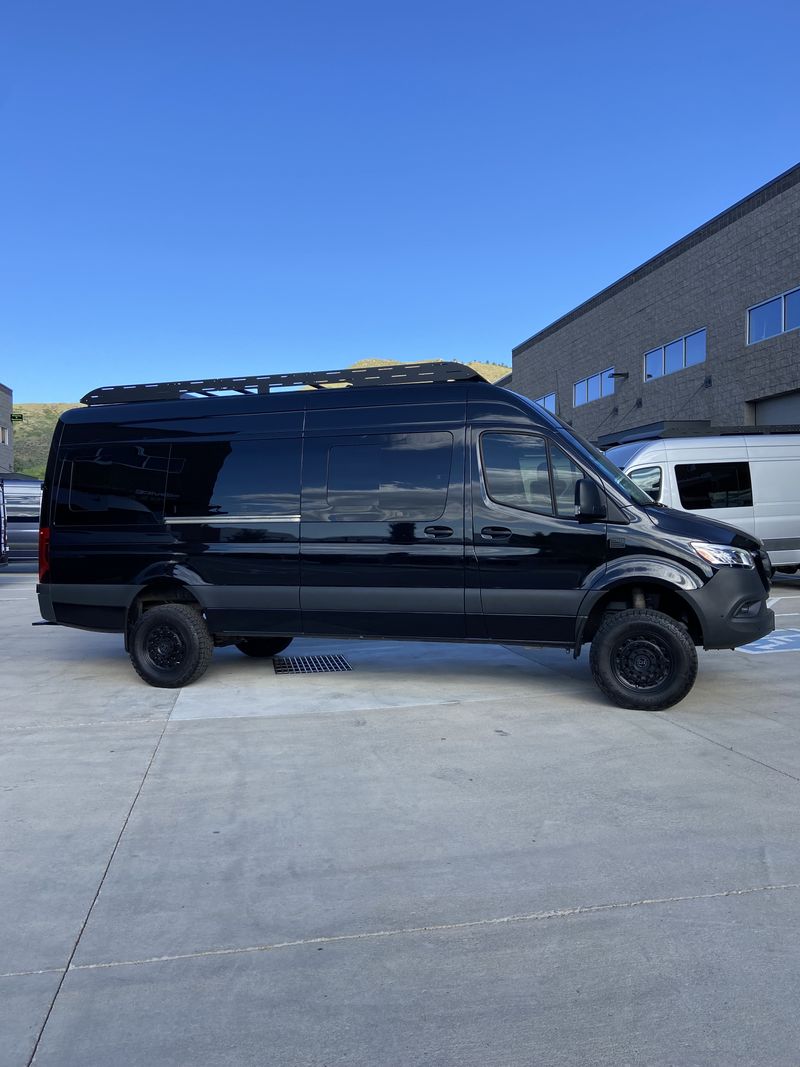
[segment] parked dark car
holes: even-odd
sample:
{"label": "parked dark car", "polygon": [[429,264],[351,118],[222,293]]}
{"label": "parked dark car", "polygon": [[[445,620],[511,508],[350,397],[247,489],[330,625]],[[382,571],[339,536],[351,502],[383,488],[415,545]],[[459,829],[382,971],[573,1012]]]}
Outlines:
{"label": "parked dark car", "polygon": [[680,701],[692,687],[697,669],[696,646],[731,649],[770,632],[774,616],[766,605],[770,563],[759,541],[719,522],[660,507],[607,459],[556,417],[459,364],[435,363],[399,367],[101,388],[82,398],[87,407],[62,414],[55,432],[44,484],[38,595],[43,619],[74,627],[122,633],[135,669],[150,685],[185,686],[204,673],[215,645],[235,644],[249,656],[278,654],[296,635],[485,642],[563,647],[577,653],[590,642],[590,666],[600,688],[619,706],[658,709]]}
{"label": "parked dark car", "polygon": [[4,477],[7,520],[9,561],[37,560],[40,522],[40,511],[42,495],[42,482],[38,479],[17,475],[9,475]]}

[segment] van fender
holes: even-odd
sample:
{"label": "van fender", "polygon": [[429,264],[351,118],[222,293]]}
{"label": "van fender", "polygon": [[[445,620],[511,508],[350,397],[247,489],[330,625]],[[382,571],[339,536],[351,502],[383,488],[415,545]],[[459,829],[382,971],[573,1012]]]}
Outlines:
{"label": "van fender", "polygon": [[139,573],[128,587],[129,593],[127,607],[128,613],[136,598],[152,587],[167,583],[184,587],[197,600],[201,607],[205,608],[204,599],[201,589],[208,584],[193,570],[183,564],[170,561],[164,561],[152,564]]}
{"label": "van fender", "polygon": [[704,583],[701,577],[690,569],[674,562],[655,559],[650,556],[631,555],[610,562],[602,572],[595,574],[580,605],[576,621],[574,656],[578,657],[582,644],[582,636],[590,614],[600,599],[615,588],[637,582],[660,585],[686,600],[688,606],[695,608],[686,595],[703,587]]}
{"label": "van fender", "polygon": [[161,585],[179,586],[185,589],[204,611],[206,607],[200,588],[208,584],[196,572],[182,564],[171,561],[163,561],[152,564],[136,575],[132,583],[126,587],[127,593],[125,608],[125,646],[127,652],[131,626],[133,621],[132,614],[135,603],[141,595],[151,589],[157,589]]}

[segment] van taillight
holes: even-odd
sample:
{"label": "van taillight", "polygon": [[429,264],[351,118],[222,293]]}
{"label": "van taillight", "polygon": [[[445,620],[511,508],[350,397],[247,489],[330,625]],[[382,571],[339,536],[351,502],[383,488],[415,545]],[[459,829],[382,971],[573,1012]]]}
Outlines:
{"label": "van taillight", "polygon": [[49,579],[50,549],[50,531],[49,527],[41,527],[39,531],[39,582],[42,583]]}

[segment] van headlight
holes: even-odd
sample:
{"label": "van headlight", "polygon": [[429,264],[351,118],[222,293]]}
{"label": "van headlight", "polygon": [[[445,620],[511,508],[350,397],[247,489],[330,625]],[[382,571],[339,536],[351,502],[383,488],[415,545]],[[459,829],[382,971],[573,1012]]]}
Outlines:
{"label": "van headlight", "polygon": [[754,559],[751,553],[743,549],[729,546],[704,542],[690,542],[690,546],[701,559],[715,566],[725,566],[754,568]]}

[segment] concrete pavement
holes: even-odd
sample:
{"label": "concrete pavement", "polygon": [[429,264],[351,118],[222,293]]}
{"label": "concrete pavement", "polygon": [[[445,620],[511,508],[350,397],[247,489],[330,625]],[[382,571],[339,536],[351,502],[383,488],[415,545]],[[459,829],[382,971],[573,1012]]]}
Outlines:
{"label": "concrete pavement", "polygon": [[[682,705],[654,715],[608,706],[591,681],[585,654],[576,664],[565,653],[419,644],[297,641],[290,651],[341,651],[354,666],[349,674],[278,678],[270,666],[221,649],[204,679],[180,693],[149,689],[135,676],[116,637],[28,625],[37,615],[31,574],[0,572],[0,739],[0,1064],[69,1065],[374,1065],[795,1064],[800,1044],[798,938],[800,912],[798,687],[800,654],[702,653],[698,683]],[[774,590],[780,625],[791,626],[800,588],[784,582]]]}

